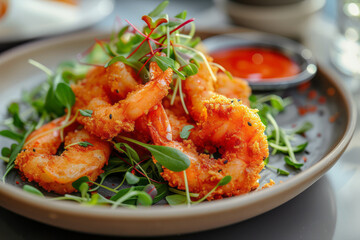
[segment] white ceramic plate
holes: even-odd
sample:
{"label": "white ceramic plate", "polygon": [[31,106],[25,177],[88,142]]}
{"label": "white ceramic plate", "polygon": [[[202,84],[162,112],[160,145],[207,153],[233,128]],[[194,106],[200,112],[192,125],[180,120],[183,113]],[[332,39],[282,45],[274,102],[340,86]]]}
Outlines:
{"label": "white ceramic plate", "polygon": [[[188,208],[184,206],[177,207],[159,206],[148,208],[140,208],[135,210],[120,208],[114,210],[107,207],[86,207],[73,203],[46,200],[23,191],[10,178],[8,183],[0,183],[0,205],[14,212],[41,222],[63,228],[90,233],[118,235],[145,236],[165,235],[195,232],[224,226],[250,218],[272,209],[293,198],[307,188],[322,176],[336,161],[344,151],[350,140],[355,128],[356,117],[354,103],[350,96],[338,81],[327,76],[320,70],[320,74],[315,83],[315,88],[330,86],[336,90],[336,95],[323,107],[330,112],[341,111],[339,122],[332,125],[315,115],[310,116],[318,123],[318,131],[329,132],[326,138],[316,140],[316,130],[312,133],[316,142],[312,146],[313,159],[306,164],[306,168],[302,171],[283,179],[283,183],[274,186],[270,188],[235,197],[205,203]],[[1,75],[0,88],[0,115],[4,116],[8,103],[19,98],[23,89],[27,89],[46,77],[37,69],[27,63],[29,57],[45,64],[52,69],[60,62],[64,60],[74,59],[76,54],[84,50],[93,43],[93,38],[106,36],[98,33],[87,33],[36,42],[16,48],[0,56],[0,71]],[[5,165],[0,162],[0,178],[3,174]],[[296,113],[290,111],[291,119],[298,119]]]}
{"label": "white ceramic plate", "polygon": [[0,20],[0,43],[7,43],[30,39],[38,37],[49,36],[77,30],[90,26],[104,18],[112,12],[114,5],[113,0],[77,0],[78,4],[75,6],[58,2],[46,0],[9,0],[9,9],[4,18]]}

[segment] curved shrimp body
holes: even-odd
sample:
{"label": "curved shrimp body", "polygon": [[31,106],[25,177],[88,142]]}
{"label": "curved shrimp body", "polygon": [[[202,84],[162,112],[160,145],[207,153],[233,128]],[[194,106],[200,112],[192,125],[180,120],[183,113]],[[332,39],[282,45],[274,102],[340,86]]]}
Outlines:
{"label": "curved shrimp body", "polygon": [[198,75],[194,75],[187,78],[184,82],[184,91],[186,94],[186,105],[192,117],[195,121],[199,121],[200,119],[204,118],[206,113],[204,109],[203,101],[209,99],[216,94],[214,88],[213,83],[211,79],[206,79],[202,78]]}
{"label": "curved shrimp body", "polygon": [[130,67],[121,62],[118,62],[111,65],[107,68],[106,69],[106,77],[108,82],[106,85],[108,90],[114,101],[118,101],[124,99],[127,95],[130,91],[131,92],[136,89],[140,82],[136,77],[135,75],[135,71]]}
{"label": "curved shrimp body", "polygon": [[111,65],[107,68],[101,67],[96,67],[90,70],[85,79],[84,79],[78,83],[71,86],[74,93],[76,97],[76,101],[73,110],[74,114],[78,109],[86,109],[88,105],[93,98],[97,98],[101,99],[106,102],[116,102],[120,100],[125,98],[128,93],[136,89],[138,82],[134,75],[134,70],[122,63],[123,62],[118,62]]}
{"label": "curved shrimp body", "polygon": [[218,73],[217,76],[217,81],[214,83],[215,91],[220,94],[229,98],[235,98],[241,100],[243,104],[249,106],[249,98],[251,94],[251,89],[246,81],[240,78],[234,77],[232,79],[227,76],[226,74],[222,73]]}
{"label": "curved shrimp body", "polygon": [[76,101],[72,109],[73,113],[80,109],[86,109],[87,104],[93,99],[91,98],[97,97],[105,100],[106,101],[110,101],[108,95],[104,89],[104,83],[107,80],[104,78],[106,71],[106,69],[102,67],[96,67],[91,69],[86,76],[86,78],[76,84],[72,84],[71,87],[76,97]]}
{"label": "curved shrimp body", "polygon": [[[120,101],[114,105],[102,99],[97,98],[93,99],[86,108],[94,111],[91,117],[85,117],[79,116],[78,121],[84,125],[85,129],[91,133],[103,139],[110,139],[116,136],[123,131],[133,131],[134,129],[135,120],[145,114],[147,114],[150,109],[157,104],[167,95],[170,83],[172,80],[172,69],[167,69],[164,73],[160,70],[153,71],[156,72],[161,71],[161,73],[156,75],[153,79],[143,86],[140,86],[135,90],[127,95],[126,99]],[[160,69],[155,63],[151,63],[150,68],[153,69]]]}
{"label": "curved shrimp body", "polygon": [[[202,119],[206,118],[206,113],[204,110],[204,105],[203,101],[208,100],[212,97],[216,95],[223,95],[230,98],[236,98],[242,101],[244,105],[249,105],[249,101],[248,98],[251,94],[251,89],[246,82],[239,78],[235,78],[231,79],[224,73],[220,73],[216,74],[217,78],[216,83],[209,74],[209,70],[205,68],[204,64],[201,64],[199,70],[199,72],[195,75],[187,78],[184,82],[184,91],[186,95],[186,104],[193,119],[198,122]],[[214,67],[211,71],[215,72],[218,70]]]}
{"label": "curved shrimp body", "polygon": [[[111,147],[109,143],[91,135],[83,129],[81,130],[66,129],[65,133],[66,135],[64,143],[65,149],[61,154],[57,154],[59,148],[62,143],[59,130],[49,131],[61,125],[64,118],[59,118],[45,125],[32,133],[27,139],[23,149],[16,158],[15,163],[17,167],[29,181],[35,181],[47,191],[53,191],[60,194],[70,193],[76,190],[72,187],[72,183],[80,177],[87,176],[90,180],[95,181],[98,176],[103,172],[101,169],[108,160],[111,152]],[[77,144],[70,145],[74,143],[84,142],[85,141],[91,143],[92,146],[83,147]]]}
{"label": "curved shrimp body", "polygon": [[261,121],[260,117],[256,114],[257,110],[251,109],[235,99],[229,99],[223,96],[217,95],[204,102],[204,104],[207,114],[207,119],[199,123],[199,128],[194,131],[193,138],[197,145],[200,145],[205,148],[211,148],[216,147],[227,164],[227,170],[233,178],[233,184],[241,187],[241,192],[245,192],[258,187],[259,174],[263,167],[263,161],[267,158],[269,154],[267,138],[264,133],[265,127]]}
{"label": "curved shrimp body", "polygon": [[[258,187],[259,172],[263,169],[263,161],[268,155],[268,146],[266,137],[264,134],[265,127],[261,122],[255,111],[237,102],[233,102],[225,97],[217,96],[205,102],[205,111],[207,111],[208,119],[201,121],[197,130],[191,134],[197,135],[198,141],[205,145],[213,145],[217,147],[222,155],[222,158],[216,159],[211,157],[207,154],[200,154],[196,151],[196,147],[191,140],[185,140],[183,143],[172,140],[170,121],[168,119],[165,111],[159,106],[148,114],[149,127],[151,135],[155,144],[168,146],[178,149],[186,154],[189,158],[191,162],[190,166],[186,171],[187,179],[190,192],[199,193],[201,198],[213,189],[220,180],[227,175],[232,176],[232,181],[227,185],[220,187],[209,196],[207,200],[246,193]],[[182,172],[177,173],[164,168],[162,175],[165,180],[168,181],[170,186],[185,190],[185,185],[184,176]]]}

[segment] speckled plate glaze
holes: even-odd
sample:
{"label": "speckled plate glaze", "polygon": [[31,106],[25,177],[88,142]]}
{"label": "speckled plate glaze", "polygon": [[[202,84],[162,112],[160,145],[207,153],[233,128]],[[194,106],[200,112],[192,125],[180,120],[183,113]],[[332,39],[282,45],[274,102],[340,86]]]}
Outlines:
{"label": "speckled plate glaze", "polygon": [[[262,172],[261,185],[267,182],[271,177],[277,184],[273,187],[253,192],[240,196],[204,203],[188,208],[184,206],[176,207],[170,207],[165,205],[133,210],[121,208],[114,210],[107,207],[84,207],[71,202],[52,201],[34,196],[21,190],[23,183],[16,171],[12,172],[5,183],[0,182],[0,205],[19,214],[44,223],[68,229],[90,233],[114,235],[143,236],[169,235],[207,230],[239,222],[263,213],[276,207],[291,199],[309,187],[334,165],[347,146],[355,129],[356,117],[354,102],[339,80],[335,79],[320,70],[312,82],[310,89],[300,92],[294,87],[277,93],[286,96],[291,96],[295,103],[277,117],[281,126],[290,128],[300,124],[305,121],[311,121],[315,127],[306,134],[306,138],[298,141],[309,140],[308,152],[296,156],[301,162],[305,156],[307,160],[301,172],[288,169],[291,173],[288,177],[279,176],[268,170]],[[94,37],[104,37],[104,34],[91,32],[90,33],[73,35],[31,43],[6,52],[0,56],[0,98],[1,102],[0,115],[4,119],[6,112],[6,106],[13,100],[20,98],[22,90],[29,89],[44,79],[44,75],[40,71],[28,64],[27,60],[31,58],[43,63],[53,69],[62,60],[74,59],[77,53],[86,49],[93,41]],[[313,106],[317,105],[317,110],[302,116],[298,116],[298,106]],[[330,87],[336,92],[332,97],[327,97],[326,103],[318,104],[319,96],[326,96]],[[272,165],[287,168],[280,157],[275,157],[270,160]],[[313,99],[308,99],[308,92],[315,89],[317,96]],[[0,162],[0,177],[4,174],[5,165]],[[11,144],[1,139],[0,146],[7,146]],[[334,116],[338,116],[333,123],[328,120]],[[210,35],[203,32],[203,36]]]}

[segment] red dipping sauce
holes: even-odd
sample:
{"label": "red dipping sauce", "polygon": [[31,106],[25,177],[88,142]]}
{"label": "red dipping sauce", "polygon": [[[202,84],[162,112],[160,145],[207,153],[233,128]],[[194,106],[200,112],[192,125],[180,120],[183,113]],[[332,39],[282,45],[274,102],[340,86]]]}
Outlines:
{"label": "red dipping sauce", "polygon": [[268,81],[266,82],[275,81],[281,81],[281,78],[290,77],[296,75],[300,72],[300,67],[292,60],[283,54],[275,50],[253,47],[248,47],[244,48],[233,48],[216,51],[210,54],[214,58],[214,62],[221,65],[234,76],[246,79],[251,82]]}

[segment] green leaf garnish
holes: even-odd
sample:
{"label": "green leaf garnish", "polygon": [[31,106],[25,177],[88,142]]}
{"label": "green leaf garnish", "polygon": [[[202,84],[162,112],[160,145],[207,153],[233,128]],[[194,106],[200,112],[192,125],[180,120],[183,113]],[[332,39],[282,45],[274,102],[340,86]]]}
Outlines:
{"label": "green leaf garnish", "polygon": [[31,127],[25,134],[22,140],[15,148],[11,153],[8,163],[6,167],[6,171],[3,176],[3,182],[5,182],[6,177],[9,172],[15,167],[14,162],[18,154],[22,148],[25,142],[25,141],[29,135],[30,135],[32,131],[33,133],[34,127],[35,126],[31,126]]}
{"label": "green leaf garnish", "polygon": [[153,18],[159,16],[164,10],[168,5],[169,3],[169,1],[164,1],[162,2],[152,11],[147,15],[151,17]]}
{"label": "green leaf garnish", "polygon": [[136,176],[129,172],[126,172],[125,177],[128,184],[133,185],[139,182],[140,178]]}
{"label": "green leaf garnish", "polygon": [[121,136],[119,137],[125,140],[136,144],[145,148],[151,152],[151,153],[154,157],[161,165],[170,170],[176,172],[180,172],[186,170],[190,165],[190,161],[187,155],[184,154],[184,153],[177,149],[165,146],[152,145],[143,143],[126,137]]}
{"label": "green leaf garnish", "polygon": [[302,134],[308,131],[313,128],[313,124],[310,122],[305,122],[304,124],[294,130],[294,133],[297,134]]}
{"label": "green leaf garnish", "polygon": [[137,205],[146,206],[151,206],[153,202],[152,198],[148,193],[141,191],[137,193]]}
{"label": "green leaf garnish", "polygon": [[291,166],[297,169],[300,169],[304,164],[293,161],[290,157],[286,156],[284,157],[284,161],[285,161],[287,165]]}
{"label": "green leaf garnish", "polygon": [[76,190],[80,191],[80,187],[82,183],[85,183],[90,182],[89,178],[87,176],[83,176],[85,177],[82,177],[73,182],[72,185]]}
{"label": "green leaf garnish", "polygon": [[86,141],[82,141],[84,142],[80,142],[77,144],[83,147],[92,146],[94,145]]}
{"label": "green leaf garnish", "polygon": [[172,206],[185,204],[186,202],[186,196],[177,194],[172,194],[174,195],[170,195],[166,197],[166,201]]}
{"label": "green leaf garnish", "polygon": [[24,185],[23,188],[23,190],[29,193],[39,196],[44,197],[43,193],[34,187],[30,185]]}
{"label": "green leaf garnish", "polygon": [[176,15],[175,14],[175,18],[176,18],[180,19],[185,20],[187,15],[187,11],[183,10],[185,11],[183,11],[180,13]]}
{"label": "green leaf garnish", "polygon": [[79,110],[80,114],[83,116],[88,117],[92,117],[93,111],[94,110]]}
{"label": "green leaf garnish", "polygon": [[75,101],[75,95],[70,86],[67,84],[63,82],[61,82],[56,85],[55,94],[56,96],[65,107],[70,108],[74,105]]}
{"label": "green leaf garnish", "polygon": [[218,184],[216,185],[219,186],[223,186],[227,184],[231,181],[232,177],[228,175],[226,176],[220,180]]}
{"label": "green leaf garnish", "polygon": [[194,128],[194,126],[192,125],[187,125],[183,127],[180,133],[180,137],[183,139],[188,139],[189,136],[191,132],[190,130]]}
{"label": "green leaf garnish", "polygon": [[0,135],[4,137],[9,138],[18,142],[21,142],[23,138],[23,136],[13,131],[9,130],[2,130],[1,132],[0,130]]}
{"label": "green leaf garnish", "polygon": [[78,190],[80,191],[82,198],[86,198],[88,197],[88,193],[87,193],[89,189],[89,184],[88,186],[87,182],[82,182],[80,185]]}

